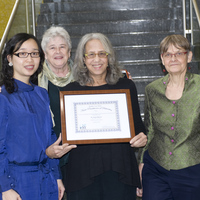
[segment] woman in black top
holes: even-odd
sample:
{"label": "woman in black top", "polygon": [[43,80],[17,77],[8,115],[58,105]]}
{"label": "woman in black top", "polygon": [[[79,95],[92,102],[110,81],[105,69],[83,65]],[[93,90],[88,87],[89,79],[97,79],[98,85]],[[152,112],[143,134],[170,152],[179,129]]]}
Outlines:
{"label": "woman in black top", "polygon": [[45,61],[43,65],[43,70],[38,76],[38,86],[45,88],[48,92],[50,100],[50,106],[52,114],[52,118],[54,126],[53,128],[56,135],[58,139],[55,144],[52,145],[46,152],[49,157],[54,158],[60,158],[60,165],[62,173],[66,173],[62,170],[62,166],[67,163],[68,156],[67,152],[76,147],[75,145],[70,145],[65,144],[63,145],[59,145],[61,141],[61,131],[60,112],[59,95],[59,91],[65,86],[69,83],[73,81],[72,70],[72,65],[73,63],[70,57],[71,53],[71,47],[72,49],[71,41],[70,37],[67,31],[62,27],[57,26],[53,26],[46,30],[42,38],[41,45],[45,55]]}
{"label": "woman in black top", "polygon": [[118,200],[132,200],[136,198],[136,187],[140,187],[140,181],[137,163],[135,156],[134,147],[142,147],[146,144],[147,140],[143,123],[141,119],[137,96],[137,91],[135,85],[131,79],[121,78],[122,76],[121,71],[115,58],[114,51],[110,42],[105,35],[98,33],[93,33],[84,35],[78,45],[75,57],[73,74],[75,82],[68,84],[64,89],[65,91],[82,90],[96,90],[119,89],[130,89],[134,121],[136,136],[130,140],[130,144],[126,143],[98,144],[80,145],[75,149],[70,152],[68,164],[66,166],[65,188],[66,188],[68,200],[101,200],[109,200],[113,199]]}

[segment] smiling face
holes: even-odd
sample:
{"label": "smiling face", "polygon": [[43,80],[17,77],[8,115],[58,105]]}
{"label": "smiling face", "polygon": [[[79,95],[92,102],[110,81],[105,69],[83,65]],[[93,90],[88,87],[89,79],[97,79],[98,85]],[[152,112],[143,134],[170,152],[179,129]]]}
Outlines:
{"label": "smiling face", "polygon": [[[36,58],[32,58],[29,54],[27,58],[21,58],[15,55],[8,55],[7,58],[9,62],[13,63],[13,78],[14,78],[28,84],[29,82],[30,77],[35,73],[39,66],[40,61],[40,57]],[[22,52],[29,52],[27,53],[35,52],[39,52],[39,49],[37,44],[34,39],[30,39],[26,41],[21,45],[21,47],[13,54],[16,54]]]}
{"label": "smiling face", "polygon": [[68,60],[70,56],[70,52],[67,45],[66,41],[61,37],[60,36],[56,36],[56,37],[51,38],[49,42],[46,47],[45,52],[45,58],[47,61],[49,65],[52,70],[53,71],[54,71],[58,70],[63,69],[68,66],[67,63]]}
{"label": "smiling face", "polygon": [[167,51],[161,56],[162,62],[169,74],[179,74],[186,73],[187,69],[187,63],[191,62],[192,58],[192,53],[190,50],[188,53],[184,54],[181,56],[177,56],[173,55],[169,57],[164,56],[168,54],[174,54],[184,52],[186,52],[186,50],[182,48],[178,48],[173,45],[170,45]]}
{"label": "smiling face", "polygon": [[[89,71],[89,76],[93,78],[94,81],[99,80],[106,82],[105,81],[106,75],[107,73],[108,59],[107,55],[105,58],[101,58],[97,55],[93,58],[89,58],[85,57],[84,59],[85,65],[86,63],[87,68]],[[100,52],[105,52],[105,50],[101,42],[97,39],[93,39],[93,40],[88,41],[85,46],[85,53],[87,54],[94,53],[96,54]]]}

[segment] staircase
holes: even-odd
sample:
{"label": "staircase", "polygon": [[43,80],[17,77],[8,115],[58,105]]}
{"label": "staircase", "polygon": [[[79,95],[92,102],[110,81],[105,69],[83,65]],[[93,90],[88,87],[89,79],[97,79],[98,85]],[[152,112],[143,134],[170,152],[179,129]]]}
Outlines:
{"label": "staircase", "polygon": [[[162,39],[166,36],[174,33],[179,34],[183,34],[182,1],[178,0],[144,0],[142,1],[134,0],[56,0],[44,0],[44,4],[41,4],[40,14],[37,21],[37,37],[41,40],[44,31],[53,25],[58,25],[64,27],[69,33],[71,37],[73,49],[72,52],[72,58],[73,58],[78,41],[84,34],[92,32],[101,32],[108,36],[112,43],[116,51],[118,59],[121,65],[130,72],[138,90],[139,101],[142,115],[143,115],[144,105],[144,89],[147,84],[156,79],[164,75],[159,55],[159,45]],[[191,70],[196,73],[199,73],[198,68],[198,62],[195,62]]]}

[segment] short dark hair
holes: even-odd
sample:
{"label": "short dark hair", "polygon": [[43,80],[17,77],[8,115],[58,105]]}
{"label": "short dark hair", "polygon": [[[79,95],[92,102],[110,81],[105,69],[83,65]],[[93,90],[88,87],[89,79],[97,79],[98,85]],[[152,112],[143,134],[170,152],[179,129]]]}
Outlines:
{"label": "short dark hair", "polygon": [[40,55],[40,61],[39,66],[36,72],[30,77],[30,81],[34,82],[37,78],[38,74],[42,71],[44,59],[44,54],[42,49],[40,43],[34,35],[25,33],[19,33],[15,35],[6,43],[6,44],[3,51],[2,58],[2,67],[0,81],[0,85],[5,85],[5,87],[8,92],[9,93],[13,93],[16,89],[16,85],[14,84],[13,75],[13,66],[9,66],[9,62],[7,58],[8,54],[9,55],[13,56],[14,53],[19,50],[19,49],[24,42],[30,39],[32,39],[37,43]]}

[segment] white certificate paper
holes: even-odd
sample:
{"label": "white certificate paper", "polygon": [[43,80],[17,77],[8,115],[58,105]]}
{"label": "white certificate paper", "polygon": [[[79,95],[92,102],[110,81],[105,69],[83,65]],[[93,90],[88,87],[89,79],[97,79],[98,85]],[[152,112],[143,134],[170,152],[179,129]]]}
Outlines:
{"label": "white certificate paper", "polygon": [[118,107],[118,101],[97,101],[93,102],[87,102],[83,103],[83,102],[74,103],[75,123],[75,132],[78,133],[85,132],[83,133],[90,132],[99,132],[112,131],[116,131],[120,130],[119,112]]}

